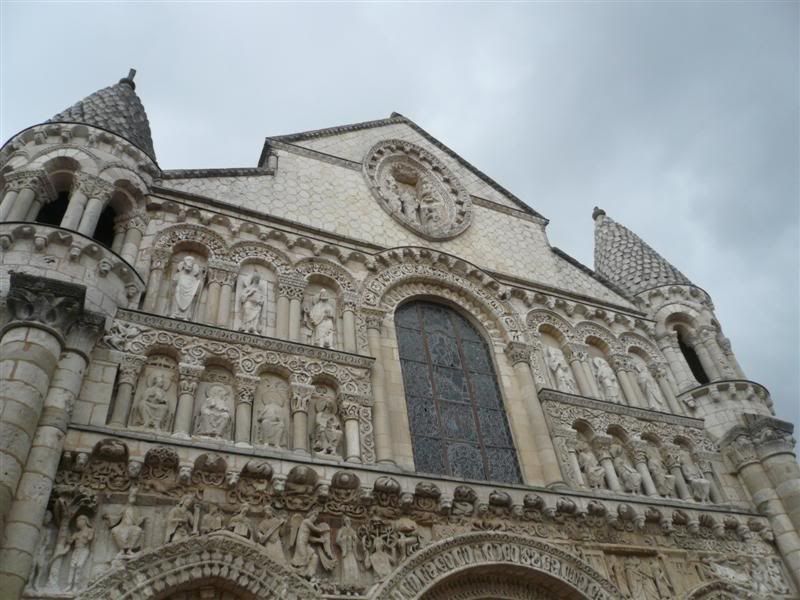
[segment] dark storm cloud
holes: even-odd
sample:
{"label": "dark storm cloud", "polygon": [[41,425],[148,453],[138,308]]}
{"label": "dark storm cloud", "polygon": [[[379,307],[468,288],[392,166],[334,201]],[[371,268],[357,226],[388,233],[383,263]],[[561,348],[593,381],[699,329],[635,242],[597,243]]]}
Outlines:
{"label": "dark storm cloud", "polygon": [[138,90],[149,113],[160,163],[165,168],[254,165],[264,136],[383,117],[396,109],[420,124],[548,217],[550,241],[590,266],[593,262],[591,208],[596,204],[644,238],[715,299],[717,313],[748,375],[771,389],[781,417],[800,422],[798,212],[799,53],[797,3],[714,3],[446,5],[62,4],[2,4],[1,125],[3,139],[124,75],[130,65],[139,68]]}

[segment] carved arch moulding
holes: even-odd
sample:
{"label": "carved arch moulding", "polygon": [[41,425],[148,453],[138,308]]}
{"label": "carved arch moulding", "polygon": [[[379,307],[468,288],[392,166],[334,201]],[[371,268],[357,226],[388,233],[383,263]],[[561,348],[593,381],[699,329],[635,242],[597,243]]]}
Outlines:
{"label": "carved arch moulding", "polygon": [[220,579],[230,583],[232,587],[244,590],[259,600],[310,600],[319,597],[313,587],[297,574],[273,561],[262,546],[250,542],[228,532],[219,532],[205,536],[196,537],[156,548],[126,562],[124,567],[114,569],[90,583],[75,600],[105,600],[112,598],[119,600],[156,600],[194,580],[211,580]]}
{"label": "carved arch moulding", "polygon": [[573,593],[565,597],[590,598],[594,600],[615,599],[621,597],[619,590],[594,569],[571,554],[535,539],[507,533],[486,532],[467,534],[444,540],[427,547],[405,561],[394,572],[371,596],[376,600],[410,600],[423,597],[426,592],[456,573],[483,568],[515,567],[529,571],[533,575],[544,575],[563,583],[563,587]]}

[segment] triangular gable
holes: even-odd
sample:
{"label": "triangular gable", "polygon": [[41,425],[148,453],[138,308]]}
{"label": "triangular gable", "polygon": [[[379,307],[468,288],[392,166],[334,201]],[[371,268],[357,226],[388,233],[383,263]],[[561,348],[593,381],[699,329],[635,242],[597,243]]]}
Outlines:
{"label": "triangular gable", "polygon": [[263,168],[272,142],[294,145],[356,163],[361,163],[372,146],[379,141],[389,139],[400,139],[414,143],[435,154],[459,179],[471,195],[511,208],[517,209],[540,218],[544,218],[513,194],[409,119],[398,113],[394,113],[388,118],[267,138],[258,165]]}

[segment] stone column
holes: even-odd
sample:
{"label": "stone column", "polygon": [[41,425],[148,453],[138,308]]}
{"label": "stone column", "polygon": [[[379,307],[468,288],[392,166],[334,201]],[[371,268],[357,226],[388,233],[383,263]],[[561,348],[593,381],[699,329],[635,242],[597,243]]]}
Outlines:
{"label": "stone column", "polygon": [[692,347],[698,358],[707,376],[710,381],[717,381],[721,378],[717,366],[712,359],[707,349],[700,339],[700,335],[691,335],[687,337],[686,342]]}
{"label": "stone column", "polygon": [[86,291],[84,286],[77,285],[11,271],[9,292],[6,300],[10,321],[3,327],[0,346],[0,438],[0,528],[8,513],[27,459],[40,418],[44,400],[60,356],[65,334],[82,314]]}
{"label": "stone column", "polygon": [[19,193],[18,186],[10,184],[8,184],[4,195],[0,204],[0,222],[5,221]]}
{"label": "stone column", "polygon": [[18,187],[18,192],[12,203],[9,203],[6,221],[23,221],[29,213],[38,193],[42,192],[43,180],[43,175],[39,172],[26,171],[18,173],[19,180]]}
{"label": "stone column", "polygon": [[208,290],[205,308],[205,322],[212,325],[216,325],[220,314],[220,297],[222,282],[225,278],[225,272],[213,265],[209,265],[207,272]]}
{"label": "stone column", "polygon": [[194,404],[199,380],[204,370],[203,366],[183,363],[179,363],[179,391],[174,424],[174,436],[183,439],[189,439],[191,435],[191,429],[194,412]]}
{"label": "stone column", "polygon": [[623,493],[622,486],[619,481],[610,452],[610,448],[614,441],[611,436],[604,434],[598,434],[593,437],[592,442],[592,446],[605,473],[607,483],[610,490],[617,493]]}
{"label": "stone column", "polygon": [[620,385],[627,404],[634,407],[644,407],[644,402],[641,396],[641,392],[636,382],[631,380],[630,373],[635,371],[632,361],[628,355],[618,354],[610,357],[611,361],[611,365],[614,370]]}
{"label": "stone column", "polygon": [[110,199],[114,191],[114,186],[106,181],[99,179],[95,179],[91,188],[87,190],[88,201],[81,217],[78,227],[78,232],[90,238],[94,235],[100,215]]}
{"label": "stone column", "polygon": [[164,276],[170,257],[170,250],[164,249],[157,249],[152,251],[149,275],[143,310],[147,312],[155,313],[158,307],[160,295],[160,290]]}
{"label": "stone column", "polygon": [[712,327],[706,326],[699,329],[697,337],[705,349],[714,365],[718,375],[718,379],[732,379],[736,378],[735,373],[726,359],[719,346],[716,338],[717,330]]}
{"label": "stone column", "polygon": [[280,339],[288,339],[289,335],[289,296],[283,294],[284,290],[283,288],[279,288],[279,292],[276,304],[276,337]]}
{"label": "stone column", "polygon": [[668,380],[666,365],[659,363],[650,363],[648,367],[662,394],[671,412],[678,415],[684,414],[684,411],[681,409],[680,404],[675,396]]}
{"label": "stone column", "polygon": [[646,495],[651,496],[660,496],[654,483],[647,464],[647,453],[646,451],[648,443],[643,440],[637,439],[630,442],[633,457],[636,470],[641,475],[643,488]]}
{"label": "stone column", "polygon": [[233,312],[232,310],[234,298],[234,288],[236,280],[236,266],[227,264],[219,267],[220,279],[219,307],[216,322],[219,327],[232,327],[232,320]]}
{"label": "stone column", "polygon": [[103,327],[105,320],[101,314],[85,313],[71,329],[67,336],[66,345],[53,375],[50,387],[45,398],[42,413],[16,494],[7,517],[5,537],[0,554],[0,588],[12,598],[20,596],[31,569],[40,531],[59,465],[71,409],[80,390],[88,362],[88,355]]}
{"label": "stone column", "polygon": [[545,484],[549,487],[557,487],[566,485],[561,474],[553,443],[550,435],[541,404],[538,397],[530,365],[530,348],[527,344],[511,341],[506,348],[506,352],[513,366],[516,375],[517,383],[527,410],[530,426],[530,435],[533,437]]}
{"label": "stone column", "polygon": [[359,413],[361,402],[357,396],[346,395],[342,395],[340,399],[340,416],[344,424],[345,440],[345,459],[347,462],[362,463],[361,455],[359,425]]}
{"label": "stone column", "polygon": [[137,260],[141,241],[146,230],[148,219],[145,210],[136,210],[128,213],[127,228],[120,253],[122,258],[130,264],[134,266]]}
{"label": "stone column", "polygon": [[571,429],[564,429],[560,428],[554,432],[555,445],[563,448],[566,452],[568,465],[573,474],[575,481],[573,483],[580,487],[587,487],[582,473],[577,455],[577,447],[578,443],[577,432]]}
{"label": "stone column", "polygon": [[114,226],[114,235],[110,249],[116,254],[120,254],[127,231],[127,215],[121,215],[115,219]]}
{"label": "stone column", "polygon": [[759,512],[767,517],[775,535],[775,541],[779,551],[793,577],[795,584],[800,586],[800,537],[796,528],[789,516],[771,481],[759,459],[755,444],[746,431],[742,431],[738,428],[731,431],[720,443],[723,450],[750,494]]}
{"label": "stone column", "polygon": [[109,423],[109,426],[126,427],[130,413],[135,387],[139,378],[140,372],[146,361],[146,357],[134,355],[125,355],[119,369],[117,390],[113,409]]}
{"label": "stone column", "polygon": [[301,309],[301,304],[305,287],[305,280],[297,274],[280,274],[278,280],[277,327],[278,337],[295,341],[300,341]]}
{"label": "stone column", "polygon": [[378,463],[394,463],[390,420],[385,383],[384,357],[382,352],[381,337],[382,325],[386,314],[381,311],[364,309],[363,312],[366,322],[369,349],[370,353],[375,359],[371,370],[371,385],[374,402],[373,414],[374,422],[374,431],[376,451],[376,459]]}
{"label": "stone column", "polygon": [[588,350],[583,344],[569,344],[565,349],[565,354],[572,370],[576,383],[581,394],[586,397],[594,397],[594,393],[584,367],[588,360]]}
{"label": "stone column", "polygon": [[291,415],[293,436],[291,449],[308,454],[309,450],[308,417],[308,409],[310,401],[314,391],[314,386],[310,384],[291,382]]}
{"label": "stone column", "polygon": [[666,359],[674,375],[680,392],[698,385],[687,364],[680,350],[678,342],[677,333],[673,330],[660,334],[656,339],[659,347]]}
{"label": "stone column", "polygon": [[739,379],[748,379],[732,350],[732,347],[729,339],[722,334],[722,332],[718,332],[716,340],[719,347],[722,353],[725,357]]}
{"label": "stone column", "polygon": [[684,478],[681,465],[680,449],[673,447],[665,446],[664,449],[665,464],[670,473],[674,476],[676,493],[680,499],[687,500],[693,500],[692,495]]}
{"label": "stone column", "polygon": [[91,180],[93,177],[81,172],[76,173],[66,212],[62,218],[61,227],[65,229],[76,230],[79,224],[85,208],[88,198],[86,192],[86,188],[91,185]]}
{"label": "stone column", "polygon": [[256,377],[245,375],[238,375],[236,378],[236,398],[235,421],[235,432],[234,439],[236,446],[243,447],[249,447],[251,443],[252,419],[252,410],[256,389],[260,379]]}
{"label": "stone column", "polygon": [[358,352],[356,340],[355,313],[356,307],[358,303],[358,298],[357,294],[351,293],[345,293],[343,297],[344,306],[342,315],[343,323],[344,351],[354,353]]}

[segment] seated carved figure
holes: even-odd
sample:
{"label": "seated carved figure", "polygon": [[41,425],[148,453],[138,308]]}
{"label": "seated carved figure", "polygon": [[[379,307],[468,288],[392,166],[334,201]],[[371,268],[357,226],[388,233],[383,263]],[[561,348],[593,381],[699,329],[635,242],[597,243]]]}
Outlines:
{"label": "seated carved figure", "polygon": [[696,466],[687,452],[681,453],[681,471],[686,481],[689,486],[692,497],[699,502],[709,502],[711,482],[701,473],[700,469]]}
{"label": "seated carved figure", "polygon": [[622,484],[624,491],[631,493],[639,493],[641,487],[642,477],[634,467],[628,461],[624,448],[618,444],[613,444],[610,449],[614,466],[620,481]]}
{"label": "seated carved figure", "polygon": [[599,463],[594,453],[587,444],[581,444],[578,449],[578,459],[579,465],[583,473],[587,485],[591,488],[601,488],[605,486],[605,470]]}

